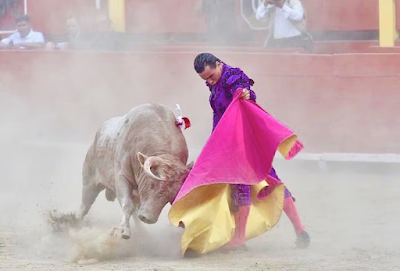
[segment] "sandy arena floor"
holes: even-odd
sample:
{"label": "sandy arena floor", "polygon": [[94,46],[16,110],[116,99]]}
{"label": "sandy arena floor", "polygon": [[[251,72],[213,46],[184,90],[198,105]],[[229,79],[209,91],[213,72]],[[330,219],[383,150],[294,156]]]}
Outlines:
{"label": "sandy arena floor", "polygon": [[15,162],[22,157],[16,154],[8,157],[9,167],[3,161],[2,169],[5,174],[0,192],[1,203],[0,234],[0,269],[9,271],[18,270],[39,270],[43,271],[74,270],[191,270],[363,270],[400,270],[400,215],[396,207],[400,190],[398,175],[391,173],[385,174],[378,168],[363,174],[348,170],[350,165],[323,172],[316,169],[312,172],[289,172],[280,164],[277,170],[297,199],[297,206],[312,241],[308,250],[298,250],[294,248],[295,234],[289,221],[285,214],[274,229],[257,239],[248,241],[248,252],[225,254],[216,253],[196,258],[181,258],[179,254],[179,241],[181,230],[170,225],[166,219],[169,206],[165,208],[157,224],[144,226],[145,233],[136,234],[130,240],[117,243],[113,253],[107,252],[107,231],[118,224],[121,216],[118,202],[108,203],[102,192],[90,211],[88,218],[89,227],[78,231],[61,234],[52,233],[46,221],[46,211],[68,212],[77,210],[80,203],[80,170],[85,149],[62,151],[46,150],[25,152],[20,164]]}
{"label": "sandy arena floor", "polygon": [[[54,100],[61,88],[44,88],[45,92],[27,90],[23,99],[12,97],[10,93],[18,93],[13,88],[0,94],[0,270],[12,271],[17,270],[55,271],[68,270],[146,270],[150,271],[179,270],[195,271],[200,270],[308,270],[355,270],[365,271],[372,270],[387,271],[400,270],[400,214],[399,210],[400,180],[400,169],[395,166],[388,172],[380,166],[347,164],[322,171],[316,166],[304,171],[302,167],[295,169],[291,166],[295,161],[280,163],[276,167],[279,175],[297,199],[296,203],[304,224],[311,237],[311,246],[305,250],[294,249],[295,235],[292,226],[285,214],[274,229],[260,237],[248,242],[248,252],[225,254],[216,253],[196,258],[180,258],[179,243],[182,229],[171,226],[167,220],[168,205],[156,225],[143,225],[145,233],[135,233],[129,241],[120,240],[111,251],[107,231],[119,224],[121,211],[117,202],[109,203],[102,192],[86,217],[89,227],[60,234],[54,234],[46,221],[48,211],[56,210],[60,213],[75,212],[79,209],[81,193],[81,170],[85,154],[100,122],[125,111],[127,107],[143,101],[125,98],[139,96],[133,92],[128,96],[114,95],[115,86],[110,92],[99,92],[100,83],[87,89],[86,98],[80,97],[80,87]],[[208,93],[204,91],[205,102],[192,110],[205,113],[190,114],[190,106],[186,106],[189,115],[193,115],[193,129],[186,132],[189,147],[202,145],[210,132],[209,118],[211,113],[207,103]],[[28,140],[42,141],[43,145],[20,144]],[[174,105],[178,91],[170,95],[169,105]],[[321,142],[333,146],[328,137],[321,137]],[[386,133],[396,128],[394,124],[379,132]],[[104,97],[102,102],[93,102],[92,97]],[[339,124],[338,129],[349,132]],[[49,144],[57,140],[63,144]],[[83,146],[72,142],[83,142]],[[153,101],[150,94],[146,99]],[[197,99],[189,100],[198,103]]]}

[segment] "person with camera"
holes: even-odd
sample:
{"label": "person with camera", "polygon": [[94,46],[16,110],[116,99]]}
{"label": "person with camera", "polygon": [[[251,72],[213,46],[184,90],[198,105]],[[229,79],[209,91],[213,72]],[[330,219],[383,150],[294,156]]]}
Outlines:
{"label": "person with camera", "polygon": [[306,17],[305,10],[300,0],[264,0],[257,9],[256,14],[256,20],[267,20],[269,32],[264,45],[269,48],[279,48],[302,47],[308,52],[312,52],[313,42],[312,36],[307,32],[306,25]]}

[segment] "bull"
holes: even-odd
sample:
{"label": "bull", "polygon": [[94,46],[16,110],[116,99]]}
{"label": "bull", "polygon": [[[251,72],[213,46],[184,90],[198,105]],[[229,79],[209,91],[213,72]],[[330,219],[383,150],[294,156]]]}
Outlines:
{"label": "bull", "polygon": [[95,138],[86,155],[83,167],[83,174],[82,201],[80,210],[78,214],[78,219],[82,220],[89,210],[99,193],[105,189],[105,196],[108,201],[113,201],[117,198],[122,209],[122,217],[120,225],[114,229],[122,238],[129,239],[131,235],[129,221],[131,216],[136,212],[135,219],[139,218],[142,222],[149,224],[156,223],[162,210],[168,202],[173,201],[194,163],[187,164],[188,152],[186,141],[181,129],[177,126],[177,120],[173,112],[161,104],[143,104],[130,110],[126,115],[112,118],[105,122],[97,132]]}

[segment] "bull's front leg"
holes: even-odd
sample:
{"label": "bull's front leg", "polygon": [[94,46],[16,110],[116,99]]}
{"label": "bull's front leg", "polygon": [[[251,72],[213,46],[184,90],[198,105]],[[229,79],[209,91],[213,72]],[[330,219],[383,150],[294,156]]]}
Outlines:
{"label": "bull's front leg", "polygon": [[119,235],[124,239],[129,239],[131,236],[131,232],[129,222],[130,218],[134,212],[135,208],[132,198],[132,185],[123,174],[118,174],[116,178],[116,195],[122,209],[122,217],[121,222],[118,228],[116,230],[117,234],[114,229],[114,234]]}

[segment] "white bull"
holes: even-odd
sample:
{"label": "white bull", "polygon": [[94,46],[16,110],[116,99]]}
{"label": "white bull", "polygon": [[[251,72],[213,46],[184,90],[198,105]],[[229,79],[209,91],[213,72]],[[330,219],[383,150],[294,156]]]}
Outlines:
{"label": "white bull", "polygon": [[88,151],[84,162],[83,173],[82,203],[78,218],[82,219],[86,215],[100,192],[105,189],[106,199],[113,202],[117,197],[123,212],[121,223],[117,229],[125,240],[131,237],[129,221],[135,210],[140,220],[149,224],[156,223],[162,210],[168,202],[172,202],[194,163],[187,165],[188,153],[186,141],[181,130],[177,125],[174,113],[163,105],[155,104],[145,104],[135,107],[123,116],[113,118],[104,123],[97,132],[94,141]]}

